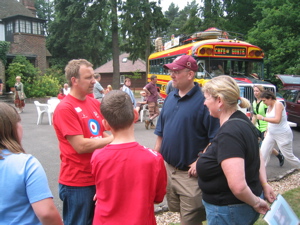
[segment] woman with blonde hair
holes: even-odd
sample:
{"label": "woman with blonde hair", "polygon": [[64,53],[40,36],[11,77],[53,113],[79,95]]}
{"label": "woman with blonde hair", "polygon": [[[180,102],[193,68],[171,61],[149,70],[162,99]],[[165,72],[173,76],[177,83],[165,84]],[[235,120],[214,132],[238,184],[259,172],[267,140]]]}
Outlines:
{"label": "woman with blonde hair", "polygon": [[0,191],[1,195],[0,202],[0,225],[17,225],[22,224],[41,225],[63,225],[62,220],[54,204],[52,194],[49,188],[45,172],[38,160],[29,154],[26,154],[21,144],[23,133],[20,116],[13,107],[5,103],[0,103]]}
{"label": "woman with blonde hair", "polygon": [[265,167],[262,159],[260,155],[257,135],[255,127],[244,113],[238,110],[238,105],[242,108],[246,108],[250,107],[250,102],[246,99],[240,96],[240,90],[235,80],[228,76],[223,75],[212,79],[202,88],[205,98],[204,104],[208,107],[211,116],[215,117],[220,119],[220,127],[215,137],[200,156],[197,162],[198,185],[202,191],[203,203],[205,207],[208,224],[252,224],[259,218],[259,213],[264,214],[270,209],[267,202],[261,198],[263,192],[268,202],[273,202],[275,198],[275,194],[270,186],[267,182]]}
{"label": "woman with blonde hair", "polygon": [[15,90],[14,101],[15,105],[18,109],[18,113],[22,113],[25,105],[25,99],[26,97],[24,91],[24,86],[22,82],[21,81],[21,77],[19,76],[16,77]]}
{"label": "woman with blonde hair", "polygon": [[113,90],[111,85],[107,85],[107,88],[105,90],[105,94],[106,94]]}

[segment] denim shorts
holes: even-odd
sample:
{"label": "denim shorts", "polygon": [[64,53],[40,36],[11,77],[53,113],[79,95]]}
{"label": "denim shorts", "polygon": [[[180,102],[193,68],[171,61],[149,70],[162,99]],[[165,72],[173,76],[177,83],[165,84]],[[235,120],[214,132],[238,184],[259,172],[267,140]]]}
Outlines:
{"label": "denim shorts", "polygon": [[92,225],[94,214],[95,203],[93,200],[96,190],[95,186],[77,187],[70,186],[59,184],[59,196],[63,203],[63,217],[64,225]]}
{"label": "denim shorts", "polygon": [[255,222],[259,217],[259,213],[254,210],[250,205],[246,204],[236,204],[224,206],[213,205],[208,203],[203,200],[202,201],[206,211],[207,225],[251,225],[255,223]]}

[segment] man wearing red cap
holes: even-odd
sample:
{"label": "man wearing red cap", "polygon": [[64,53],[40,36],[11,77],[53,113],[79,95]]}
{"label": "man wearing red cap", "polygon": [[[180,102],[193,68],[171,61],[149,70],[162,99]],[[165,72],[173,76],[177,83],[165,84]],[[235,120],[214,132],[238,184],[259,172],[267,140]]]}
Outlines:
{"label": "man wearing red cap", "polygon": [[169,209],[176,212],[180,212],[181,224],[188,225],[199,225],[206,220],[204,207],[202,204],[202,194],[198,184],[195,164],[198,158],[198,154],[203,151],[213,137],[214,137],[219,126],[219,120],[211,117],[207,108],[204,104],[204,97],[198,84],[194,80],[195,74],[198,70],[198,66],[196,60],[191,56],[187,55],[183,55],[176,58],[172,63],[164,65],[164,68],[168,69],[172,79],[175,90],[169,94],[164,103],[157,125],[155,132],[157,139],[155,146],[155,150],[160,152],[164,158],[168,175],[167,200]]}

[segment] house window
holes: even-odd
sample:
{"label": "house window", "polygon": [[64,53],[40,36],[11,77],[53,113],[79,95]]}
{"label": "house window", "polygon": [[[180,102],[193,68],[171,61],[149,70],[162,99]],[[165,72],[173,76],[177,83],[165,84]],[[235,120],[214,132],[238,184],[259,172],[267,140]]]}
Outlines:
{"label": "house window", "polygon": [[15,23],[15,33],[18,33],[19,31],[19,20],[16,20]]}
{"label": "house window", "polygon": [[34,34],[38,34],[38,23],[36,22],[32,22],[33,35]]}
{"label": "house window", "polygon": [[120,75],[120,84],[122,84],[123,85],[125,81],[125,75]]}
{"label": "house window", "polygon": [[13,29],[13,24],[14,23],[11,22],[7,23],[6,30],[7,32],[12,33]]}
{"label": "house window", "polygon": [[20,20],[20,32],[25,33],[26,32],[25,25],[25,20]]}
{"label": "house window", "polygon": [[32,33],[31,24],[29,21],[26,21],[26,33]]}

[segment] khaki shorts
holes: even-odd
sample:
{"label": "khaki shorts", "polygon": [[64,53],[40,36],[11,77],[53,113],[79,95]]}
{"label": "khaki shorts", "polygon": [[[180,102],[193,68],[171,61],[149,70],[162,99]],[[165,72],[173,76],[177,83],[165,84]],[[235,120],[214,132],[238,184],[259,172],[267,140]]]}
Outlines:
{"label": "khaki shorts", "polygon": [[189,225],[197,225],[201,222],[206,220],[206,216],[205,209],[202,203],[202,193],[198,185],[198,179],[194,177],[188,177],[188,171],[179,170],[169,164],[165,162],[168,178],[167,193],[166,197],[167,197],[168,206],[170,211],[176,212],[180,212],[181,220],[182,224]]}
{"label": "khaki shorts", "polygon": [[159,108],[157,103],[155,102],[149,102],[148,104],[149,114],[149,118],[150,118],[155,115],[159,115]]}

